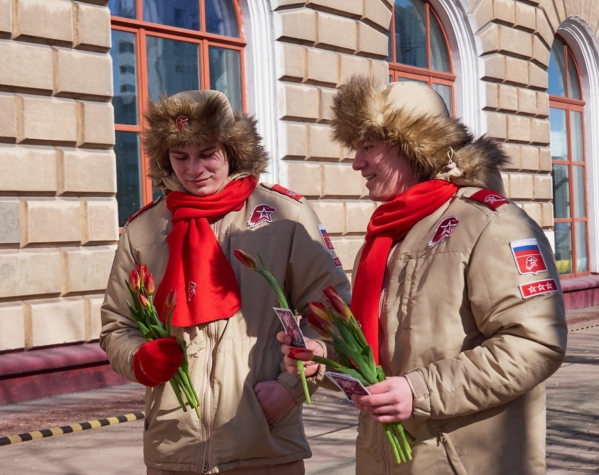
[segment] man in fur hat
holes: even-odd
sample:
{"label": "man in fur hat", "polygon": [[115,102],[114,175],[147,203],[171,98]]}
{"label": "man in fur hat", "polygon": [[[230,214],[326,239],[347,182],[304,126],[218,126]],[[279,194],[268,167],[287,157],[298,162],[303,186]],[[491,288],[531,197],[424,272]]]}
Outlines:
{"label": "man in fur hat", "polygon": [[[334,96],[333,138],[356,151],[353,168],[365,178],[370,199],[381,203],[369,222],[366,242],[357,261],[351,306],[389,379],[369,387],[371,396],[352,396],[361,412],[357,442],[357,473],[361,475],[396,474],[474,475],[545,474],[545,391],[543,382],[559,367],[564,358],[567,334],[563,299],[552,250],[542,230],[523,210],[505,198],[499,170],[507,160],[497,144],[486,138],[475,140],[462,123],[450,117],[440,96],[428,86],[412,82],[396,83],[377,88],[365,77],[354,77]],[[401,421],[414,438],[412,461],[396,465],[380,423]],[[290,372],[294,372],[293,361],[285,358]]]}
{"label": "man in fur hat", "polygon": [[[307,313],[309,301],[319,298],[321,288],[331,284],[349,299],[349,284],[343,270],[324,243],[318,219],[305,198],[278,185],[258,184],[257,179],[268,163],[254,120],[232,110],[226,97],[218,91],[190,91],[149,104],[144,142],[154,183],[167,196],[143,208],[124,226],[102,308],[103,327],[100,342],[116,372],[147,387],[144,439],[144,455],[148,475],[215,473],[242,475],[303,475],[305,459],[311,456],[301,423],[302,386],[295,377],[280,369],[282,357],[276,335],[281,325],[273,312],[278,300],[266,281],[233,258],[235,248],[261,254],[294,309]],[[164,338],[146,342],[126,306],[129,295],[125,283],[132,269],[145,264],[158,284],[154,302],[160,312],[171,289],[176,290],[177,300],[172,320],[173,334],[186,340],[190,374],[199,396],[202,417],[199,421],[194,411],[183,412],[169,382],[184,357],[176,341]],[[323,377],[325,368],[313,363],[313,376],[308,382],[312,390]]]}

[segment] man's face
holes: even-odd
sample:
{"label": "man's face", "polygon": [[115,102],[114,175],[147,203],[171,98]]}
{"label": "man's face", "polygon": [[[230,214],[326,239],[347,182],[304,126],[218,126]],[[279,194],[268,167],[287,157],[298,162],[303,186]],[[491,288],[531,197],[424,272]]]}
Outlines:
{"label": "man's face", "polygon": [[367,181],[366,186],[369,191],[369,198],[374,201],[389,201],[419,182],[407,158],[400,150],[399,145],[392,145],[381,142],[369,142],[355,141],[353,145],[356,152],[352,168],[360,172]]}
{"label": "man's face", "polygon": [[175,174],[186,190],[192,194],[199,196],[207,196],[215,193],[219,190],[226,180],[229,174],[229,163],[225,149],[220,143],[199,146],[195,145],[179,146],[169,150],[170,163]]}

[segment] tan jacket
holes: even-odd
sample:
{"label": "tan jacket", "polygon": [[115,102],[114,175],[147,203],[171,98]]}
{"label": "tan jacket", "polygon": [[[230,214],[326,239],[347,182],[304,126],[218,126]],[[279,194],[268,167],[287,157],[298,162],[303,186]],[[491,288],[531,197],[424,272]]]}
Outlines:
{"label": "tan jacket", "polygon": [[[302,388],[297,378],[281,370],[282,354],[275,334],[283,329],[271,307],[278,306],[275,294],[261,276],[241,265],[233,256],[233,250],[239,248],[254,255],[258,251],[289,297],[290,304],[304,315],[308,310],[308,302],[322,299],[321,289],[331,284],[349,301],[349,284],[342,267],[336,267],[318,229],[318,218],[304,198],[300,202],[260,184],[239,211],[230,213],[211,226],[235,273],[241,293],[242,309],[232,318],[194,327],[172,329],[188,342],[191,375],[200,398],[202,419],[198,420],[192,410],[183,414],[169,384],[161,385],[146,391],[146,416],[144,438],[144,457],[147,465],[156,469],[210,473],[246,466],[288,463],[312,456],[301,423]],[[171,228],[170,214],[163,199],[124,227],[102,307],[103,328],[100,341],[115,371],[133,381],[132,357],[144,340],[135,323],[129,316],[125,301],[130,298],[124,282],[135,264],[147,264],[158,285],[164,273],[168,257],[166,238]],[[270,427],[252,389],[257,382],[277,379],[289,388],[299,404]],[[264,203],[277,210],[271,215],[272,223],[266,221],[254,227],[248,226],[253,210]],[[314,387],[323,374],[323,368],[312,382]]]}
{"label": "tan jacket", "polygon": [[[406,474],[429,475],[540,475],[545,473],[546,414],[544,380],[557,370],[564,358],[567,332],[561,291],[523,298],[519,285],[553,278],[559,288],[559,280],[550,246],[541,229],[516,205],[508,203],[495,210],[469,197],[481,188],[466,187],[432,215],[416,224],[401,243],[393,248],[389,256],[380,312],[381,334],[380,358],[387,374],[406,376],[414,394],[414,415],[404,425],[415,437],[412,462],[396,465],[380,425],[362,412],[357,443],[357,473],[361,475]],[[535,274],[519,274],[509,242],[536,237],[548,270]],[[451,235],[432,247],[427,246],[441,221],[450,215],[460,220]]]}

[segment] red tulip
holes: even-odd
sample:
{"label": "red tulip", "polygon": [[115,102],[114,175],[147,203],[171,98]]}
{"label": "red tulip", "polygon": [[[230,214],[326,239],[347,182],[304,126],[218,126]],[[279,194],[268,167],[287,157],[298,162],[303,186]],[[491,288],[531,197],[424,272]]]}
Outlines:
{"label": "red tulip", "polygon": [[144,265],[137,264],[137,271],[140,277],[140,280],[143,282],[148,271],[147,265],[144,264]]}
{"label": "red tulip", "polygon": [[314,314],[310,313],[307,317],[309,323],[311,327],[315,329],[321,336],[328,338],[334,333],[334,328],[326,321]]}
{"label": "red tulip", "polygon": [[322,303],[318,302],[310,302],[309,305],[311,312],[322,319],[328,322],[331,322],[332,320],[326,308]]}
{"label": "red tulip", "polygon": [[323,291],[336,313],[338,313],[341,318],[345,320],[348,320],[352,314],[349,307],[341,298],[333,287],[329,286],[324,289]]}
{"label": "red tulip", "polygon": [[234,255],[241,263],[241,264],[250,269],[254,270],[258,268],[256,260],[249,254],[239,249],[234,249]]}
{"label": "red tulip", "polygon": [[147,298],[141,294],[138,294],[138,298],[140,302],[140,303],[145,310],[149,311],[151,307],[151,305]]}
{"label": "red tulip", "polygon": [[131,290],[135,293],[137,293],[140,289],[140,278],[138,273],[136,270],[132,270],[130,274],[129,275],[129,279],[128,284]]}
{"label": "red tulip", "polygon": [[144,290],[147,295],[151,295],[154,293],[155,289],[155,284],[154,279],[152,274],[146,274],[144,280]]}
{"label": "red tulip", "polygon": [[171,288],[167,295],[165,302],[165,305],[170,309],[174,308],[176,304],[176,292],[175,288]]}
{"label": "red tulip", "polygon": [[302,361],[310,361],[313,355],[313,351],[303,348],[298,348],[290,347],[289,352],[287,356],[292,359]]}

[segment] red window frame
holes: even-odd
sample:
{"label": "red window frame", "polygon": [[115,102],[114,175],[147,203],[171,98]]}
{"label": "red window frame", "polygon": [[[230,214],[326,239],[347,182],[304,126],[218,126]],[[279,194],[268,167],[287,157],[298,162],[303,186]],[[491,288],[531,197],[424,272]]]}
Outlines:
{"label": "red window frame", "polygon": [[[450,46],[445,29],[440,19],[428,1],[423,0],[425,8],[426,47],[427,63],[427,68],[420,68],[396,62],[395,25],[395,10],[392,6],[392,12],[391,25],[389,31],[391,38],[391,46],[390,55],[391,61],[388,61],[390,82],[395,82],[402,78],[411,79],[424,82],[431,87],[435,84],[445,85],[451,87],[452,116],[456,116],[455,93],[455,81],[456,77],[454,73],[453,58]],[[431,13],[435,17],[440,27],[447,49],[449,57],[450,72],[448,73],[431,69],[430,20]]]}
{"label": "red window frame", "polygon": [[[568,160],[552,160],[552,164],[568,166],[570,211],[570,218],[554,218],[554,223],[571,223],[571,240],[572,250],[571,273],[565,274],[560,274],[560,278],[569,278],[590,275],[590,239],[588,225],[588,210],[587,175],[585,141],[585,132],[584,109],[585,104],[580,71],[572,53],[566,42],[561,37],[555,36],[564,44],[564,91],[566,96],[549,95],[549,107],[566,111],[566,129]],[[571,111],[581,112],[582,118],[582,161],[572,161],[571,118]],[[586,222],[587,272],[576,272],[577,255],[576,235],[576,222]],[[574,206],[575,200],[575,188],[573,180],[574,175],[573,171],[574,167],[583,167],[583,173],[585,217],[576,219]],[[578,82],[581,86],[581,99],[568,98],[569,90],[569,63],[571,59],[578,77]]]}
{"label": "red window frame", "polygon": [[[111,15],[111,29],[129,32],[136,35],[136,48],[138,78],[137,83],[138,125],[115,124],[115,131],[134,132],[141,135],[146,125],[144,114],[149,97],[147,62],[146,38],[148,34],[166,39],[179,40],[198,44],[200,49],[200,89],[210,89],[209,52],[209,46],[222,46],[240,51],[240,68],[242,109],[246,113],[245,65],[244,50],[246,43],[243,33],[241,11],[237,0],[233,0],[237,18],[239,34],[239,38],[229,37],[208,33],[206,31],[205,0],[198,0],[200,5],[200,31],[191,30],[143,21],[138,18],[143,18],[143,0],[135,0],[136,4],[137,19],[130,19]],[[140,138],[140,157],[141,193],[142,205],[148,203],[153,200],[152,183],[147,176],[149,171],[147,157],[143,149],[143,145]]]}

